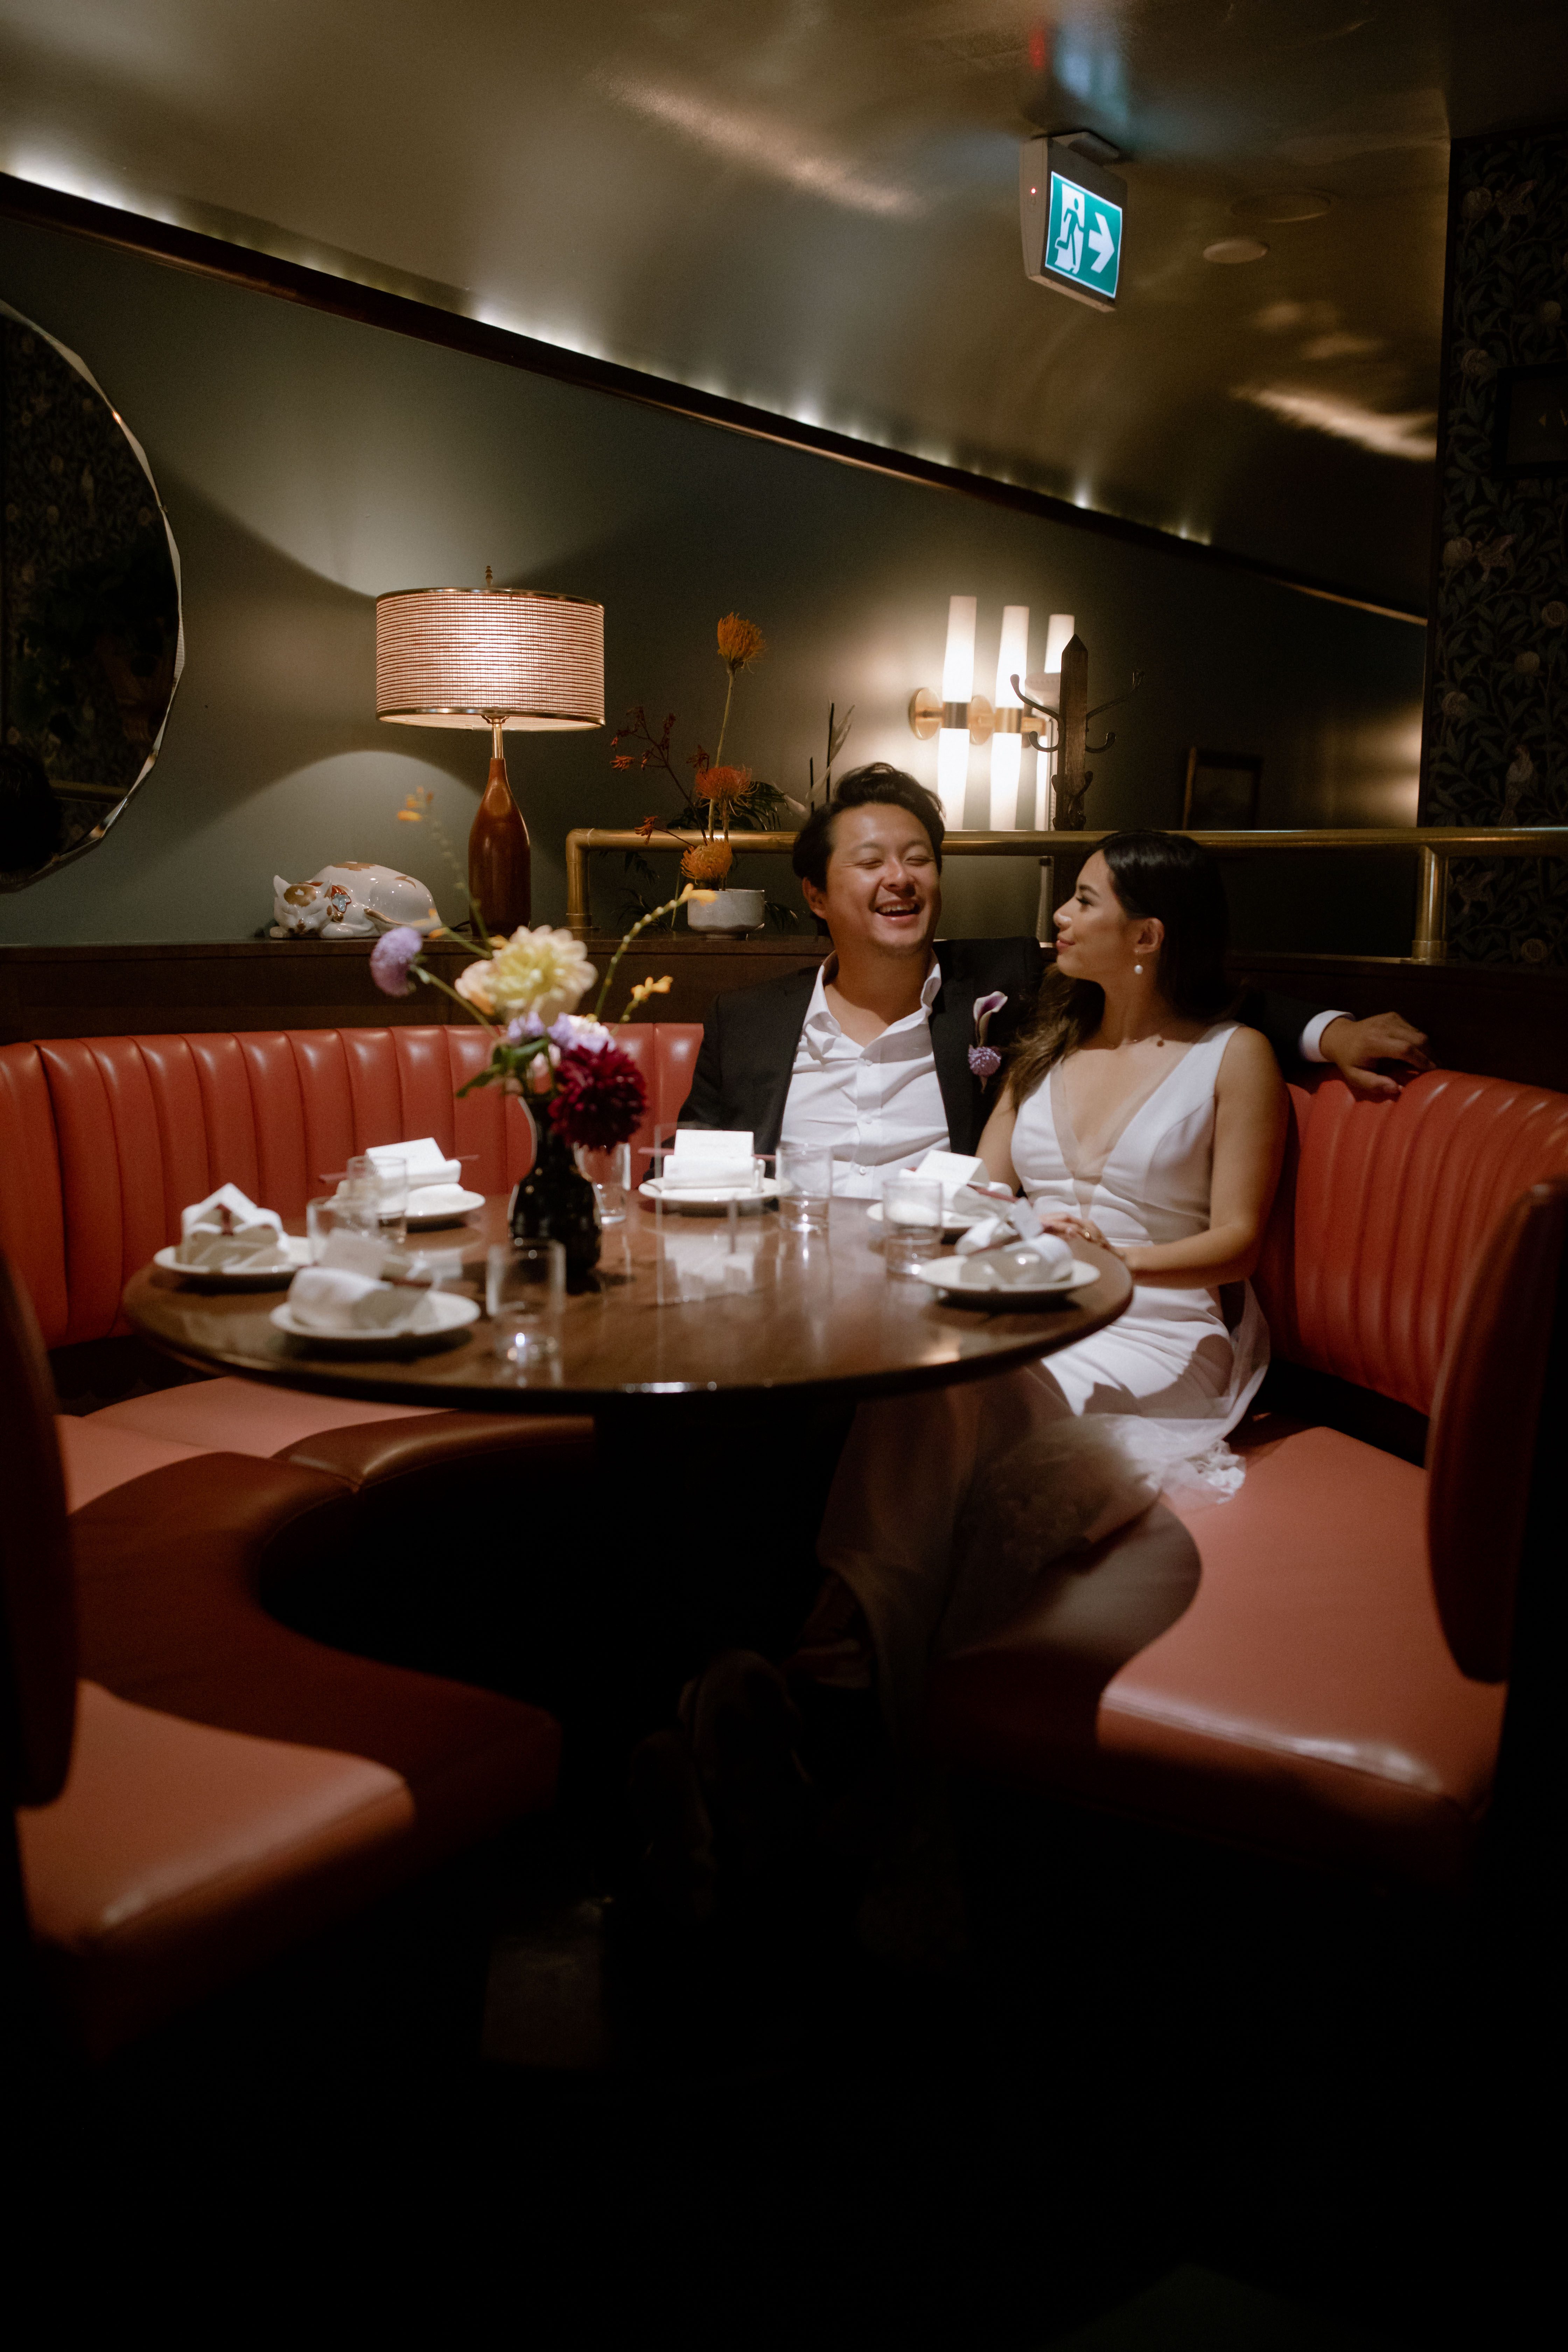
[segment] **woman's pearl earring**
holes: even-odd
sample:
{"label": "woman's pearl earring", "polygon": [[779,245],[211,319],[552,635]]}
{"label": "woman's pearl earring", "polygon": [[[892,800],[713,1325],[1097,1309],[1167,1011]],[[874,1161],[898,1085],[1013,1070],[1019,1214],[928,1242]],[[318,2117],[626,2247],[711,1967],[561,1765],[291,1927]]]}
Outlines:
{"label": "woman's pearl earring", "polygon": [[1133,969],[1135,975],[1142,976],[1143,968],[1141,962],[1135,962]]}

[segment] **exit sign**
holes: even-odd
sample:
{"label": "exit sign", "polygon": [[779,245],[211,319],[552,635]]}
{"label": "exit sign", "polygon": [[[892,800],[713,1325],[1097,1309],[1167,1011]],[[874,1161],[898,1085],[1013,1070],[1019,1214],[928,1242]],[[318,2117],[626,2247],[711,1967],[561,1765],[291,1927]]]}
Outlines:
{"label": "exit sign", "polygon": [[1125,182],[1082,157],[1061,141],[1041,137],[1026,142],[1021,156],[1020,210],[1026,272],[1034,282],[1048,286],[1101,310],[1114,310],[1121,267]]}

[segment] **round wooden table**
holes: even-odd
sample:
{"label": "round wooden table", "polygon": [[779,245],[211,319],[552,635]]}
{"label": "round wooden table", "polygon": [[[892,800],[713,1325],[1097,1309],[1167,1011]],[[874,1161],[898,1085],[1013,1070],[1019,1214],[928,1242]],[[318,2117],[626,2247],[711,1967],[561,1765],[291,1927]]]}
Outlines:
{"label": "round wooden table", "polygon": [[[947,1305],[917,1279],[889,1276],[866,1203],[836,1200],[826,1235],[795,1235],[772,1210],[726,1219],[651,1209],[635,1199],[626,1223],[605,1232],[597,1293],[567,1300],[558,1363],[521,1376],[497,1359],[487,1318],[438,1343],[410,1341],[390,1350],[315,1346],[276,1330],[268,1318],[287,1287],[229,1290],[149,1265],[130,1281],[124,1312],[139,1334],[186,1364],[322,1393],[452,1409],[611,1416],[666,1401],[757,1408],[844,1402],[988,1377],[1065,1349],[1119,1318],[1131,1298],[1132,1280],[1119,1258],[1079,1244],[1078,1255],[1100,1268],[1100,1280],[1055,1304],[1012,1311]],[[410,1246],[463,1260],[445,1284],[483,1300],[486,1244],[506,1239],[505,1202],[495,1199],[464,1228],[410,1238]]]}
{"label": "round wooden table", "polygon": [[[489,1412],[594,1415],[598,1468],[591,1479],[520,1472],[515,1540],[519,1579],[552,1578],[572,1594],[561,1681],[529,1690],[565,1723],[569,1807],[607,1853],[622,1832],[621,1793],[634,1741],[668,1717],[683,1681],[721,1648],[787,1649],[820,1579],[814,1542],[850,1415],[858,1399],[994,1376],[1074,1344],[1125,1311],[1133,1285],[1120,1259],[1083,1246],[1100,1278],[1051,1306],[1017,1311],[948,1307],[917,1280],[889,1276],[866,1204],[836,1200],[827,1234],[795,1236],[774,1211],[750,1212],[729,1222],[634,1203],[626,1223],[605,1232],[597,1293],[566,1301],[558,1362],[523,1377],[497,1360],[487,1318],[443,1343],[407,1346],[395,1353],[315,1348],[278,1331],[268,1320],[285,1288],[227,1290],[149,1266],[127,1286],[124,1310],[139,1333],[187,1365],[347,1398]],[[447,1283],[483,1300],[486,1245],[506,1239],[505,1202],[492,1199],[464,1229],[410,1239],[448,1258]]]}

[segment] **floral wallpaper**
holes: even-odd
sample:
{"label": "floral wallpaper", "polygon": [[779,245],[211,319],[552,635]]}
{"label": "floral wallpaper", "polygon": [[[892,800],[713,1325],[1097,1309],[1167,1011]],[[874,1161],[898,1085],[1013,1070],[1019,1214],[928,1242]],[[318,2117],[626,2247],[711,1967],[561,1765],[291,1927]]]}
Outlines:
{"label": "floral wallpaper", "polygon": [[[1568,824],[1568,477],[1504,479],[1492,474],[1495,395],[1500,368],[1568,360],[1568,135],[1520,134],[1459,142],[1453,152],[1449,253],[1449,307],[1439,445],[1439,527],[1432,619],[1421,823],[1437,824]],[[1450,869],[1449,956],[1469,961],[1568,965],[1568,860],[1457,861]]]}

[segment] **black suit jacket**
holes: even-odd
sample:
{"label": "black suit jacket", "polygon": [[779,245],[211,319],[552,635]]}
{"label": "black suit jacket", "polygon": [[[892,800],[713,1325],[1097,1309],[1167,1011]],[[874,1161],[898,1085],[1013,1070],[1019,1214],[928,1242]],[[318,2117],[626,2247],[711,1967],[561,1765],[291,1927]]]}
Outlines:
{"label": "black suit jacket", "polygon": [[[757,1152],[773,1152],[778,1142],[796,1049],[817,978],[816,967],[717,997],[706,1022],[690,1093],[679,1117],[682,1125],[752,1131]],[[930,1017],[932,1051],[953,1151],[973,1154],[991,1108],[994,1083],[984,1086],[968,1066],[968,1050],[976,1042],[973,1008],[977,998],[1002,990],[1008,1000],[989,1024],[986,1042],[1003,1052],[1032,1009],[1046,964],[1037,941],[1028,938],[940,940],[935,947],[942,981]],[[1296,1063],[1299,1034],[1317,1008],[1267,992],[1252,992],[1243,998],[1231,1016],[1264,1031],[1286,1068]]]}

